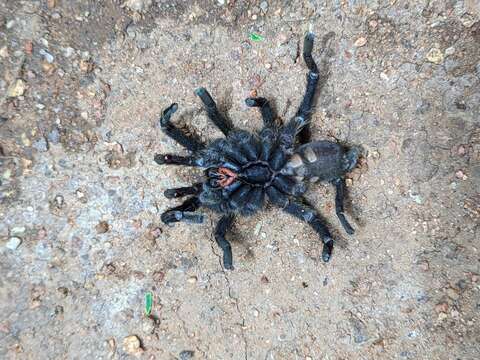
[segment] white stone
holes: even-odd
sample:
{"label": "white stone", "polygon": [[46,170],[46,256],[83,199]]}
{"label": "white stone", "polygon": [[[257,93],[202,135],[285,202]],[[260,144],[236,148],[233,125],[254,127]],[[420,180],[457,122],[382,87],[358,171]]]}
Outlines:
{"label": "white stone", "polygon": [[16,237],[11,237],[7,243],[6,242],[5,247],[11,250],[15,250],[19,247],[22,242],[22,241],[20,238]]}

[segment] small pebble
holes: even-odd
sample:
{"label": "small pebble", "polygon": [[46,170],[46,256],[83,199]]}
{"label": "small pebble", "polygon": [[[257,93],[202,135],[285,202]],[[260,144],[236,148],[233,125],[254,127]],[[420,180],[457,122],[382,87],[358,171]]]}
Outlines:
{"label": "small pebble", "polygon": [[271,69],[272,65],[270,63],[266,63],[265,66],[265,68],[268,69],[266,70]]}
{"label": "small pebble", "polygon": [[455,47],[450,47],[445,50],[445,54],[446,56],[450,56],[454,54],[455,52]]}
{"label": "small pebble", "polygon": [[420,268],[424,271],[428,271],[429,269],[429,265],[428,261],[423,261],[419,263]]}
{"label": "small pebble", "polygon": [[460,145],[457,150],[457,154],[461,156],[465,155],[466,153],[466,149],[464,145]]}
{"label": "small pebble", "polygon": [[11,237],[5,245],[5,247],[11,250],[15,250],[19,247],[22,242],[22,241],[20,238],[16,237]]}
{"label": "small pebble", "polygon": [[367,44],[367,39],[364,37],[360,37],[354,42],[354,46],[357,47],[362,47]]}
{"label": "small pebble", "polygon": [[378,22],[375,20],[371,20],[369,21],[369,25],[372,29],[376,29],[378,25]]}
{"label": "small pebble", "polygon": [[259,235],[261,227],[262,227],[262,224],[261,223],[257,223],[254,229],[254,235],[257,236]]}
{"label": "small pebble", "polygon": [[33,147],[38,151],[40,152],[44,152],[48,151],[48,144],[45,138],[43,137],[42,137],[33,143]]}
{"label": "small pebble", "polygon": [[438,315],[438,320],[441,321],[445,320],[448,317],[446,313],[442,312],[441,311]]}
{"label": "small pebble", "polygon": [[28,147],[31,146],[31,142],[27,135],[24,133],[21,134],[21,139],[24,146]]}
{"label": "small pebble", "polygon": [[109,350],[112,352],[114,352],[116,348],[116,343],[114,338],[110,338],[107,342],[109,347]]}
{"label": "small pebble", "polygon": [[388,82],[390,79],[388,75],[386,73],[382,72],[381,72],[379,76],[380,76],[380,77],[383,81]]}
{"label": "small pebble", "polygon": [[85,196],[85,194],[81,189],[77,189],[76,192],[75,192],[78,199],[83,199]]}
{"label": "small pebble", "polygon": [[67,47],[63,49],[63,55],[68,58],[72,56],[73,55],[75,50],[74,49],[70,47]]}
{"label": "small pebble", "polygon": [[446,313],[448,310],[448,304],[445,302],[443,302],[436,305],[435,306],[435,311],[438,313],[442,313],[440,312]]}
{"label": "small pebble", "polygon": [[423,204],[424,200],[422,196],[418,194],[409,192],[409,195],[412,200],[416,203],[420,205]]}
{"label": "small pebble", "polygon": [[133,227],[136,229],[140,229],[142,227],[142,223],[141,219],[134,219],[132,222]]}
{"label": "small pebble", "polygon": [[196,276],[192,276],[188,278],[187,281],[187,282],[191,284],[195,284],[197,281],[198,280]]}
{"label": "small pebble", "polygon": [[268,5],[267,1],[262,1],[260,4],[260,9],[265,13],[266,13],[268,9]]}
{"label": "small pebble", "polygon": [[49,63],[46,61],[45,60],[42,64],[42,68],[44,72],[48,75],[54,74],[53,73],[55,69],[55,66],[53,64]]}
{"label": "small pebble", "polygon": [[162,233],[162,232],[161,228],[157,227],[153,228],[150,232],[150,233],[153,239],[156,239],[160,237]]}
{"label": "small pebble", "polygon": [[59,287],[58,289],[57,287],[57,291],[64,297],[67,297],[69,293],[69,292],[68,288],[64,287]]}
{"label": "small pebble", "polygon": [[56,195],[54,199],[55,206],[59,209],[61,209],[63,207],[64,203],[64,197],[61,195]]}
{"label": "small pebble", "polygon": [[7,91],[7,96],[10,97],[18,97],[23,95],[25,91],[26,87],[26,83],[22,79],[18,79],[10,85]]}
{"label": "small pebble", "polygon": [[165,273],[162,271],[155,271],[152,276],[152,280],[153,279],[155,283],[159,283],[162,282],[165,277]]}
{"label": "small pebble", "polygon": [[25,45],[24,43],[24,48],[25,52],[27,55],[31,55],[33,51],[33,42],[29,40],[30,41],[26,41]]}
{"label": "small pebble", "polygon": [[47,137],[49,142],[54,144],[58,144],[60,141],[60,134],[58,130],[59,129],[54,128],[53,130],[48,133]]}
{"label": "small pebble", "polygon": [[7,180],[11,177],[12,173],[10,169],[8,169],[2,174],[2,178],[6,180]]}
{"label": "small pebble", "polygon": [[153,0],[126,0],[128,1],[124,2],[123,6],[133,11],[140,12],[145,12],[149,9],[152,4]]}
{"label": "small pebble", "polygon": [[79,64],[79,67],[82,72],[88,73],[92,71],[94,67],[94,64],[89,60],[81,60]]}
{"label": "small pebble", "polygon": [[54,56],[50,54],[50,53],[43,49],[40,49],[39,53],[43,56],[46,61],[51,64],[54,60]]}
{"label": "small pebble", "polygon": [[109,224],[105,221],[100,221],[95,227],[95,229],[98,234],[102,234],[108,232],[109,230]]}
{"label": "small pebble", "polygon": [[125,337],[123,341],[123,349],[126,353],[130,354],[135,355],[142,353],[143,351],[140,340],[136,335],[131,335],[126,337]]}
{"label": "small pebble", "polygon": [[456,290],[452,288],[448,288],[446,292],[447,292],[447,296],[453,300],[457,300],[459,299],[459,295],[457,291]]}
{"label": "small pebble", "polygon": [[26,230],[27,229],[23,226],[17,226],[19,227],[14,227],[10,230],[10,234],[14,236],[19,236],[24,234]]}
{"label": "small pebble", "polygon": [[476,22],[476,20],[472,15],[471,17],[468,13],[466,14],[460,18],[462,25],[468,28],[472,27]]}
{"label": "small pebble", "polygon": [[190,350],[184,350],[180,352],[179,356],[180,360],[190,360],[194,358],[194,351]]}
{"label": "small pebble", "polygon": [[440,64],[443,62],[444,58],[443,54],[442,53],[439,49],[433,48],[428,52],[428,53],[426,57],[428,61],[436,64]]}
{"label": "small pebble", "polygon": [[146,334],[153,334],[155,330],[155,323],[153,319],[147,317],[143,319],[142,324],[142,331]]}
{"label": "small pebble", "polygon": [[455,174],[455,175],[458,179],[465,180],[468,178],[463,172],[462,170],[458,170]]}
{"label": "small pebble", "polygon": [[418,335],[419,334],[415,331],[411,331],[406,335],[410,338],[416,338]]}
{"label": "small pebble", "polygon": [[0,48],[0,57],[5,58],[7,58],[9,56],[8,49],[6,46],[2,46],[4,47]]}

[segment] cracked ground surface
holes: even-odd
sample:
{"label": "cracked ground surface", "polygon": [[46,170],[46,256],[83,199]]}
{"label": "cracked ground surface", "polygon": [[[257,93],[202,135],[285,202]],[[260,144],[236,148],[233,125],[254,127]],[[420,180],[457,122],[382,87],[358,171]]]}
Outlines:
{"label": "cracked ground surface", "polygon": [[[479,296],[480,144],[480,5],[478,1],[168,1],[154,0],[102,1],[7,1],[0,2],[0,357],[7,359],[123,359],[127,358],[162,359],[474,359],[480,358]],[[258,112],[247,108],[243,101],[253,90],[271,100],[278,115],[285,120],[293,115],[303,93],[306,69],[299,55],[303,34],[310,29],[320,36],[335,32],[327,82],[318,97],[312,118],[313,136],[362,146],[366,155],[349,177],[349,218],[354,219],[356,235],[347,237],[334,215],[334,192],[329,185],[312,186],[307,196],[327,218],[338,242],[331,263],[322,263],[320,242],[310,228],[272,206],[254,217],[237,219],[231,237],[236,270],[224,272],[212,234],[217,215],[209,213],[204,225],[165,227],[159,220],[161,212],[174,204],[161,195],[167,187],[188,185],[202,174],[195,170],[155,165],[154,153],[183,151],[160,132],[157,122],[162,109],[174,101],[180,104],[173,121],[191,126],[204,141],[221,135],[209,123],[192,89],[204,85],[239,128],[256,129],[262,124]],[[144,316],[144,294],[151,290],[155,299],[151,319]],[[123,340],[132,334],[140,340],[140,347],[128,347]],[[261,42],[248,39],[252,31],[263,36]]]}

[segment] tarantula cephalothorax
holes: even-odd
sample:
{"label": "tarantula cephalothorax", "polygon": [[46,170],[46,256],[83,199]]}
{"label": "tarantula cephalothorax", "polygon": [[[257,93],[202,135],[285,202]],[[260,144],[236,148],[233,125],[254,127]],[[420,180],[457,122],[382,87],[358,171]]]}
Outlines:
{"label": "tarantula cephalothorax", "polygon": [[304,38],[303,57],[309,69],[305,94],[302,102],[296,114],[289,122],[282,126],[277,123],[267,99],[259,97],[246,99],[247,106],[260,108],[264,126],[258,134],[236,129],[229,122],[218,110],[214,101],[206,89],[200,88],[195,91],[202,101],[210,119],[226,136],[205,145],[173,125],[170,121],[170,117],[178,108],[177,104],[173,104],[164,111],[160,121],[161,128],[166,134],[192,152],[189,156],[183,156],[168,154],[156,154],[155,161],[159,164],[168,164],[194,166],[205,168],[205,180],[188,187],[168,189],[164,193],[167,198],[176,198],[192,195],[184,203],[163,213],[160,219],[167,224],[182,221],[193,223],[202,223],[203,215],[194,212],[203,206],[223,214],[215,229],[215,240],[222,250],[224,268],[233,269],[231,247],[225,236],[236,215],[252,215],[263,207],[265,198],[288,213],[308,223],[319,235],[323,243],[322,257],[325,262],[330,259],[333,247],[333,239],[328,229],[317,212],[302,196],[306,192],[308,182],[323,181],[332,182],[336,188],[336,214],[347,233],[352,235],[354,231],[345,218],[343,202],[345,191],[344,174],[349,171],[356,165],[359,153],[357,148],[348,149],[341,145],[330,141],[317,141],[309,142],[309,121],[314,95],[320,76],[317,66],[312,57],[313,34],[309,33]]}

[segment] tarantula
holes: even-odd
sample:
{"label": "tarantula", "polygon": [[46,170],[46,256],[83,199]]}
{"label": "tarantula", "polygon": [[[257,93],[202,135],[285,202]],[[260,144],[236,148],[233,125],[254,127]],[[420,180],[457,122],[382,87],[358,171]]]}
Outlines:
{"label": "tarantula", "polygon": [[161,220],[167,224],[183,221],[193,223],[203,223],[203,215],[194,212],[202,206],[222,214],[214,233],[217,244],[223,250],[223,264],[225,269],[233,269],[231,244],[225,238],[226,232],[231,227],[235,215],[251,216],[263,208],[266,198],[286,212],[308,223],[319,235],[323,243],[322,258],[327,263],[331,257],[334,242],[327,227],[319,214],[302,196],[307,191],[307,183],[318,181],[329,181],[336,187],[335,206],[337,215],[347,234],[353,234],[354,230],[345,218],[344,211],[345,182],[344,175],[356,166],[360,150],[353,148],[349,149],[339,144],[328,141],[317,141],[309,142],[309,125],[315,91],[320,77],[319,69],[312,57],[314,35],[308,32],[304,38],[303,57],[308,69],[306,89],[303,100],[295,116],[285,125],[278,124],[268,101],[261,97],[250,97],[245,100],[247,106],[260,108],[264,126],[262,130],[257,133],[236,129],[218,110],[215,102],[205,88],[197,88],[194,93],[199,96],[204,105],[210,120],[222,131],[226,138],[216,139],[207,146],[171,123],[170,118],[177,111],[178,105],[174,103],[164,110],[160,120],[160,125],[164,133],[185,147],[191,154],[185,157],[173,154],[158,154],[154,156],[155,163],[191,166],[204,168],[205,180],[187,187],[168,189],[163,193],[168,199],[192,196],[182,204],[166,211],[161,215]]}

